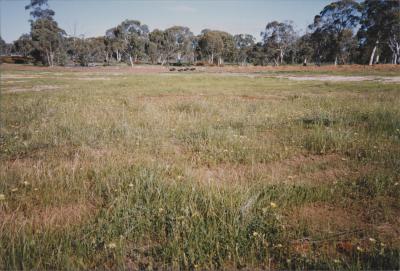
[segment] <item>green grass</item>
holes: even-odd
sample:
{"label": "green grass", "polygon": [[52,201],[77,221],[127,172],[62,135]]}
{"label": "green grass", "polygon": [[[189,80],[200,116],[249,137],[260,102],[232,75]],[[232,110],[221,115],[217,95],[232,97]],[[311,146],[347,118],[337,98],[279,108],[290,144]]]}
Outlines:
{"label": "green grass", "polygon": [[0,110],[0,193],[5,198],[0,200],[0,269],[90,269],[94,268],[171,269],[396,269],[400,267],[399,213],[400,209],[400,95],[398,84],[371,82],[305,82],[271,78],[201,74],[150,74],[146,75],[66,72],[13,71],[2,70]]}

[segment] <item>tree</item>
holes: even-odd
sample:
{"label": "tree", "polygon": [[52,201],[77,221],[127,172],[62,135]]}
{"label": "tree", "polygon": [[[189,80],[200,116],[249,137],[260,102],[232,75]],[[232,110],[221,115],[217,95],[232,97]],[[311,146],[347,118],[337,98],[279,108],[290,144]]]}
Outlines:
{"label": "tree", "polygon": [[164,55],[165,55],[164,48],[165,40],[164,33],[162,30],[156,29],[149,34],[149,42],[147,46],[147,53],[150,58],[153,62],[161,63],[163,64],[165,58]]}
{"label": "tree", "polygon": [[340,59],[342,63],[346,63],[346,58],[349,54],[349,44],[351,44],[351,39],[353,35],[353,30],[359,21],[360,6],[355,0],[339,0],[341,1],[334,2],[324,7],[322,11],[314,19],[314,23],[311,27],[314,31],[315,35],[314,38],[317,37],[322,40],[326,39],[325,45],[330,45],[325,47],[325,50],[329,50],[331,56],[334,60],[335,66]]}
{"label": "tree", "polygon": [[233,62],[235,59],[236,48],[235,47],[235,42],[234,37],[230,34],[226,32],[222,31],[217,31],[219,34],[223,42],[223,48],[221,57],[218,58],[218,65],[221,65],[225,61]]}
{"label": "tree", "polygon": [[273,51],[272,56],[274,56],[274,61],[276,65],[282,64],[286,53],[290,45],[294,42],[295,38],[295,33],[293,27],[292,22],[288,21],[289,22],[280,22],[274,21],[267,24],[265,28],[265,31],[261,33],[264,43],[268,51]]}
{"label": "tree", "polygon": [[0,55],[4,55],[5,53],[7,44],[6,43],[0,35]]}
{"label": "tree", "polygon": [[398,59],[399,34],[400,16],[400,0],[365,0],[362,4],[361,26],[357,34],[362,52],[366,55],[369,51],[369,66],[379,61],[379,54],[377,53],[379,49],[384,50],[387,44],[393,53],[392,62],[397,64],[396,55]]}
{"label": "tree", "polygon": [[35,49],[39,52],[42,62],[50,66],[54,66],[54,60],[57,53],[60,54],[62,53],[62,45],[65,34],[66,35],[65,31],[58,27],[58,24],[53,19],[42,18],[32,22],[31,29],[32,43]]}
{"label": "tree", "polygon": [[31,0],[29,5],[26,5],[25,8],[27,10],[31,9],[30,14],[34,20],[39,19],[51,19],[55,15],[54,11],[48,8],[48,0]]}
{"label": "tree", "polygon": [[202,53],[204,55],[208,56],[208,60],[209,64],[213,64],[214,62],[214,58],[218,56],[218,64],[220,63],[220,59],[221,59],[224,47],[224,43],[219,32],[217,31],[204,31],[203,29],[203,33],[199,39],[199,46]]}
{"label": "tree", "polygon": [[235,42],[233,36],[226,32],[206,29],[204,29],[198,39],[198,46],[200,54],[204,57],[207,57],[210,64],[214,63],[214,60],[217,59],[217,64],[220,65],[222,64],[224,60],[233,61],[235,56]]}
{"label": "tree", "polygon": [[134,20],[125,20],[119,25],[111,29],[107,30],[106,35],[110,42],[112,47],[116,53],[117,61],[120,62],[124,53],[128,56],[131,67],[136,60],[145,53],[145,44],[148,39],[149,30],[147,25],[142,25],[140,21]]}
{"label": "tree", "polygon": [[15,52],[25,57],[29,56],[34,48],[33,43],[31,37],[31,35],[27,34],[22,34],[19,39],[14,42],[14,48]]}
{"label": "tree", "polygon": [[252,49],[255,43],[255,39],[252,35],[246,34],[239,34],[234,36],[235,46],[235,47],[237,51],[237,62],[242,64],[240,65],[244,65],[248,62],[249,54],[249,53]]}
{"label": "tree", "polygon": [[164,31],[164,39],[163,46],[166,59],[173,57],[179,64],[184,58],[191,63],[194,59],[194,46],[193,42],[195,37],[188,27],[178,26],[174,26],[169,28]]}
{"label": "tree", "polygon": [[267,61],[266,57],[267,55],[265,50],[265,46],[260,42],[259,42],[254,45],[249,53],[249,62],[253,64],[254,65],[259,65],[263,66],[265,65]]}
{"label": "tree", "polygon": [[313,50],[311,38],[311,34],[310,33],[306,33],[297,40],[296,43],[295,47],[297,48],[296,57],[298,63],[302,62],[304,66],[306,66],[308,62],[308,60],[312,57],[313,53]]}

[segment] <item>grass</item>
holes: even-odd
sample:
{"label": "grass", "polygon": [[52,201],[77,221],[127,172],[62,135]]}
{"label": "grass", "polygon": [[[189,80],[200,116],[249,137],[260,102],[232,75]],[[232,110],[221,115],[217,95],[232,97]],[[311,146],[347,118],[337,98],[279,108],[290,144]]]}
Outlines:
{"label": "grass", "polygon": [[400,211],[400,97],[398,84],[374,82],[345,82],[295,81],[273,78],[203,74],[111,74],[104,72],[44,71],[35,69],[17,70],[4,68],[1,72],[0,190],[0,269],[129,269],[396,269],[400,267],[399,215]]}

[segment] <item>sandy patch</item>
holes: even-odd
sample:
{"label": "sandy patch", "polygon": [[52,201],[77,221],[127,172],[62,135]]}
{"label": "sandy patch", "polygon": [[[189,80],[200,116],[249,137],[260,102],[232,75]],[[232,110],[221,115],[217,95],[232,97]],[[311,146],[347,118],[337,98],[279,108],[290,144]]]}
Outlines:
{"label": "sandy patch", "polygon": [[[63,87],[60,86],[48,85],[42,85],[38,86],[35,86],[31,88],[13,88],[4,90],[3,93],[12,93],[29,92],[37,92],[51,90],[59,90]],[[64,88],[68,86],[63,86]]]}
{"label": "sandy patch", "polygon": [[350,82],[371,81],[376,81],[385,82],[400,83],[400,77],[391,77],[371,76],[275,76],[278,78],[285,78],[290,80],[301,81],[321,81],[342,82]]}

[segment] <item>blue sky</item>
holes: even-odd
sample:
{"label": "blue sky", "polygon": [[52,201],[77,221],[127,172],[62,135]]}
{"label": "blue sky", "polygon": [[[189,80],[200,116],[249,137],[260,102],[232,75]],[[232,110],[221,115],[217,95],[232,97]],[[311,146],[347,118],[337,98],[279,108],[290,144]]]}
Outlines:
{"label": "blue sky", "polygon": [[[199,0],[183,1],[121,0],[49,0],[49,5],[56,13],[55,18],[61,27],[69,34],[73,34],[76,28],[76,34],[84,34],[86,37],[104,35],[105,31],[126,19],[136,19],[148,25],[151,31],[156,28],[163,29],[176,25],[188,26],[195,35],[205,28],[223,30],[233,34],[244,33],[252,34],[258,39],[261,32],[267,23],[274,20],[292,20],[298,30],[305,30],[307,25],[312,22],[314,16],[326,5],[332,1],[328,0],[212,0],[203,1]],[[24,6],[29,3],[29,0],[0,0],[1,16],[0,35],[8,42],[15,40],[23,33],[29,33],[29,12],[24,10]]]}

